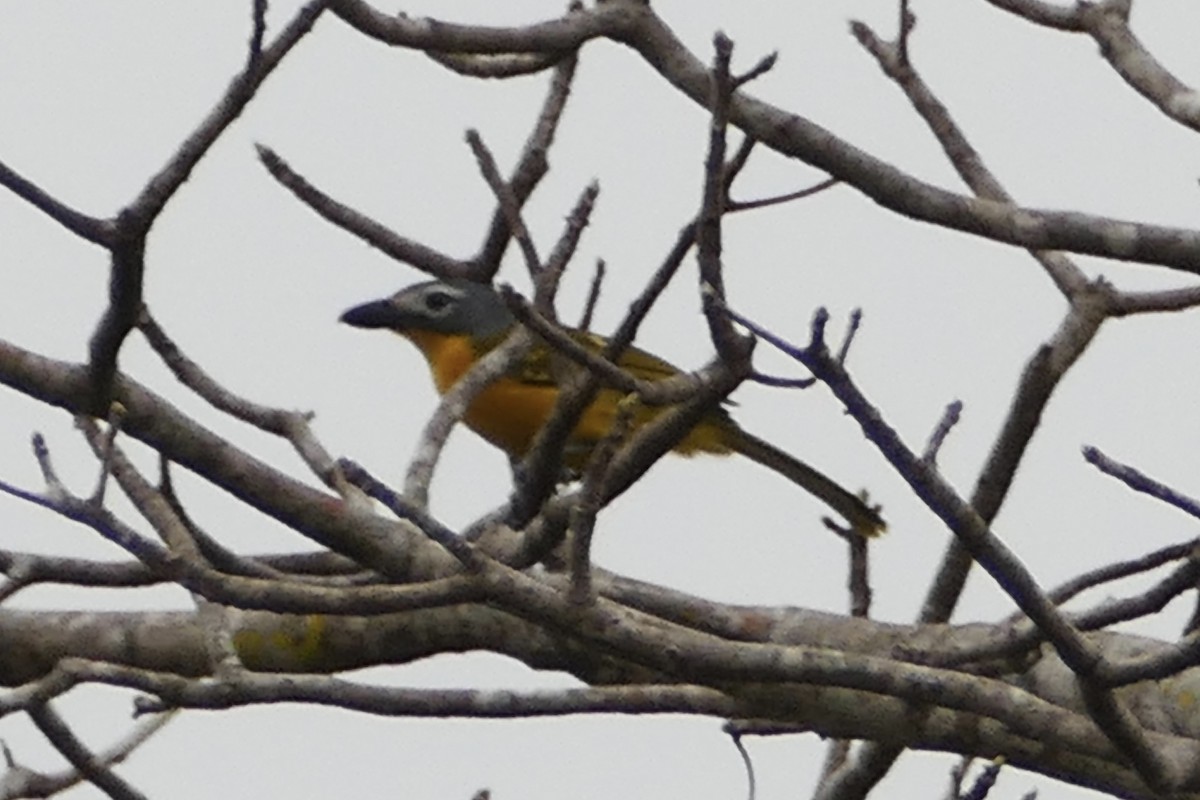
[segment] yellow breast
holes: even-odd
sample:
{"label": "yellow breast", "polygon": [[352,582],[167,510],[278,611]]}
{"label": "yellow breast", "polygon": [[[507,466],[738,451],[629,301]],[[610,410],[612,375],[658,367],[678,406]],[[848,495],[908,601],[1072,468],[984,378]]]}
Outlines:
{"label": "yellow breast", "polygon": [[[511,378],[501,378],[487,387],[474,398],[464,417],[464,422],[473,430],[512,456],[519,457],[527,451],[533,438],[548,419],[558,395],[558,389],[553,386],[523,384]],[[426,331],[410,331],[405,334],[421,351],[428,362],[435,385],[440,394],[445,394],[466,372],[479,357],[469,336],[452,336]]]}
{"label": "yellow breast", "polygon": [[[510,455],[519,458],[527,452],[535,436],[551,415],[559,395],[559,388],[552,384],[523,382],[511,377],[502,377],[480,392],[468,408],[463,421],[475,432]],[[468,336],[454,336],[426,331],[410,331],[405,334],[421,351],[428,362],[437,391],[442,395],[460,379],[476,360],[478,355]],[[591,449],[612,427],[621,393],[610,389],[601,389],[593,403],[586,409],[572,434],[572,440],[566,460],[568,466],[579,470],[585,465]],[[698,451],[727,452],[721,425],[701,423],[676,446],[676,451],[688,455]],[[642,407],[636,412],[632,427],[636,429],[661,413],[662,408]]]}

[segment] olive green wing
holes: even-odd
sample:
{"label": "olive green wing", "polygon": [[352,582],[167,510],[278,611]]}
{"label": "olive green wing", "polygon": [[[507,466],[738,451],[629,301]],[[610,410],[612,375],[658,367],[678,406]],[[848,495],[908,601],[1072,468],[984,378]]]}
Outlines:
{"label": "olive green wing", "polygon": [[[558,385],[560,378],[556,380],[556,369],[561,377],[561,365],[567,360],[565,356],[555,352],[552,347],[544,342],[536,342],[530,352],[514,370],[514,376],[525,382],[536,385]],[[679,374],[679,370],[668,362],[635,347],[628,347],[617,361],[617,365],[639,380],[661,380]],[[601,355],[609,340],[596,334],[578,331],[566,331],[576,343],[594,355]]]}

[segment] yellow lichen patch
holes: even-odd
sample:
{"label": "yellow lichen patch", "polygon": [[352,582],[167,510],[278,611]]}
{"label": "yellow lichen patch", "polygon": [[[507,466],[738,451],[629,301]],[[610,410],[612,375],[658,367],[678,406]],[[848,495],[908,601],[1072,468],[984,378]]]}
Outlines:
{"label": "yellow lichen patch", "polygon": [[308,615],[304,617],[278,617],[278,626],[270,630],[247,628],[237,631],[232,637],[234,646],[243,664],[251,668],[297,670],[320,664],[323,658],[322,647],[327,621],[323,615]]}

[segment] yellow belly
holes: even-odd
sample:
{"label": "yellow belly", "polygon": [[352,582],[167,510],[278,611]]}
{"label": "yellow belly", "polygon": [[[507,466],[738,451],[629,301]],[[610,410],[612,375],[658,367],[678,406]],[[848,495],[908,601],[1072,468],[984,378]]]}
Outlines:
{"label": "yellow belly", "polygon": [[[549,419],[559,395],[558,387],[525,385],[509,378],[502,378],[483,390],[467,409],[464,420],[471,428],[490,442],[514,457],[521,457],[528,451],[536,435]],[[584,410],[569,439],[563,462],[569,467],[580,470],[585,466],[594,446],[608,434],[615,422],[618,404],[624,395],[610,389],[601,389],[591,404]],[[702,452],[725,453],[730,451],[723,439],[724,429],[706,419],[695,427],[673,448],[675,452],[686,455]],[[664,412],[665,408],[644,406],[636,409],[630,430],[636,430]]]}
{"label": "yellow belly", "polygon": [[[510,455],[519,458],[527,452],[535,436],[550,417],[559,396],[559,389],[555,385],[523,383],[514,378],[502,377],[481,391],[467,409],[463,421],[475,432]],[[477,358],[468,336],[455,337],[413,331],[408,336],[421,350],[428,361],[436,387],[442,395],[468,370]],[[583,413],[570,438],[564,460],[567,466],[580,470],[585,465],[592,449],[610,430],[615,420],[617,405],[624,394],[611,389],[601,389],[594,400]],[[675,446],[674,451],[687,455],[697,452],[727,453],[725,417],[716,416],[700,423]],[[636,410],[631,428],[635,430],[661,414],[665,408],[644,406]]]}

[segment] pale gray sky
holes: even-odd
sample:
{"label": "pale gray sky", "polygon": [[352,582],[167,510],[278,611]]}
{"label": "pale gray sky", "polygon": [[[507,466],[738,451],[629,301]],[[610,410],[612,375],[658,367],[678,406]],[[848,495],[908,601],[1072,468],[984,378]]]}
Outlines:
{"label": "pale gray sky", "polygon": [[[261,402],[317,411],[316,430],[327,447],[398,481],[435,397],[417,352],[399,340],[338,326],[338,313],[419,277],[319,219],[276,184],[256,160],[253,143],[266,143],[326,192],[404,233],[457,256],[475,252],[493,204],[462,136],[475,126],[505,167],[513,162],[544,94],[546,77],[475,82],[449,74],[420,55],[365,41],[330,15],[295,50],[170,204],[148,242],[147,302],[184,350],[232,390]],[[941,452],[944,473],[969,493],[1026,359],[1055,329],[1065,305],[1037,265],[1020,251],[902,219],[845,187],[814,199],[730,219],[726,233],[726,273],[733,306],[788,338],[804,342],[814,308],[828,306],[837,332],[854,306],[866,315],[849,363],[862,388],[912,447],[921,447],[949,400],[964,400],[964,418]],[[184,716],[120,769],[152,797],[238,796],[464,798],[486,785],[497,798],[743,797],[745,772],[715,720],[672,718],[496,722],[392,720],[295,706]],[[208,110],[245,59],[250,3],[143,3],[6,3],[0,15],[0,158],[75,208],[104,217],[126,204]],[[1195,139],[1118,81],[1087,39],[1033,29],[975,0],[914,0],[913,59],[1001,180],[1022,203],[1194,226],[1198,169]],[[1189,518],[1118,487],[1083,462],[1078,448],[1091,443],[1186,492],[1200,469],[1194,411],[1200,390],[1192,359],[1200,318],[1196,313],[1112,321],[1061,388],[995,528],[1046,587],[1088,568],[1196,535]],[[549,174],[525,215],[544,253],[586,182],[599,179],[601,199],[563,293],[564,317],[575,316],[596,256],[606,259],[610,273],[596,328],[609,329],[699,203],[707,117],[621,46],[599,42],[586,47]],[[843,546],[811,531],[821,507],[747,461],[665,460],[600,519],[595,557],[603,567],[722,600],[846,609]],[[863,19],[891,37],[897,13],[886,0],[735,3],[655,2],[656,9],[706,61],[716,29],[729,33],[743,68],[776,49],[781,61],[753,90],[926,180],[962,191],[939,149],[900,94],[847,32],[849,19]],[[883,503],[893,531],[874,550],[875,616],[910,622],[948,537],[821,387],[803,393],[747,386],[737,394],[739,421]],[[80,360],[106,297],[106,253],[73,237],[12,195],[0,191],[0,338],[60,359]],[[4,390],[0,395],[0,478],[33,488],[40,482],[27,442],[34,429],[46,433],[67,482],[82,491],[95,471],[69,418]],[[465,523],[500,501],[509,486],[504,458],[464,431],[455,435],[433,487],[433,510],[447,523]],[[557,687],[571,682],[490,656],[448,657],[357,676],[397,685]],[[0,496],[0,547],[97,558],[122,557],[96,534]],[[674,286],[638,341],[684,367],[709,357],[692,269]],[[213,427],[297,476],[305,471],[286,446],[223,419],[181,391],[136,336],[122,350],[122,367]],[[1198,4],[1142,0],[1133,15],[1136,33],[1185,81],[1197,82]],[[198,518],[225,542],[246,552],[303,547],[295,535],[184,479]],[[751,742],[762,800],[807,794],[824,747],[809,736]],[[91,688],[68,696],[62,710],[91,744],[101,746],[129,725],[130,696]],[[17,608],[188,607],[184,592],[99,593],[39,588],[17,596]],[[443,1],[405,4],[408,14],[505,24],[554,16],[561,3],[528,0],[503,4]],[[800,188],[824,176],[762,151],[734,191],[741,199]],[[941,792],[950,757],[905,757],[879,796]],[[1185,285],[1179,272],[1080,259],[1124,289]],[[974,575],[956,620],[1000,618],[1012,604],[984,575]],[[58,762],[22,719],[4,718],[0,732],[21,762],[44,769]],[[1049,780],[1008,770],[993,797],[1014,797]],[[1142,632],[1173,637],[1190,609],[1180,604]],[[799,374],[785,359],[760,346],[763,370]],[[514,251],[501,278],[528,287]],[[1056,785],[1042,796],[1083,797],[1089,793]],[[298,3],[272,3],[276,26]]]}

